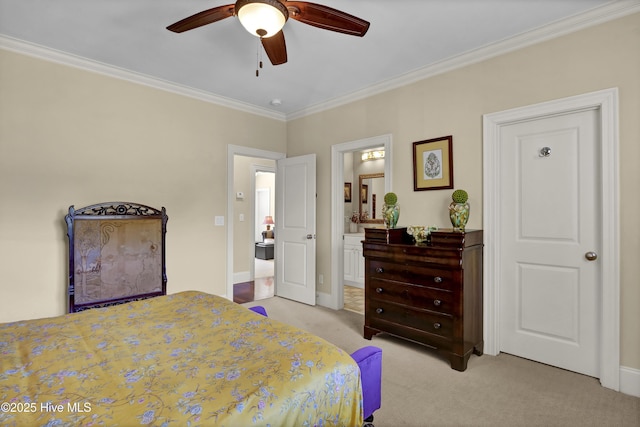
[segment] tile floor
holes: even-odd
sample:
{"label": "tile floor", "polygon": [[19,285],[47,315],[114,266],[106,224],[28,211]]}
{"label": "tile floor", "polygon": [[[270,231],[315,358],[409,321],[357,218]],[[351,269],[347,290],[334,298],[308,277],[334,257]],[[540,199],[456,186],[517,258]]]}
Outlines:
{"label": "tile floor", "polygon": [[364,314],[364,289],[346,285],[344,285],[344,309],[346,310],[355,312],[360,314]]}

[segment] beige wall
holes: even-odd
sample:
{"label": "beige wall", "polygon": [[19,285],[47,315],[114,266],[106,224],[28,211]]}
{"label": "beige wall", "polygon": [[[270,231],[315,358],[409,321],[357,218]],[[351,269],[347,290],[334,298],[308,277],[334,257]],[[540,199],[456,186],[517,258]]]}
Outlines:
{"label": "beige wall", "polygon": [[286,128],[284,123],[112,78],[0,50],[0,247],[0,322],[63,314],[66,308],[67,241],[64,217],[70,205],[80,207],[106,201],[130,201],[167,209],[167,269],[169,294],[192,288],[217,294],[226,294],[226,227],[214,227],[214,216],[227,213],[227,143],[281,152],[286,152]]}
{"label": "beige wall", "polygon": [[412,192],[411,142],[452,134],[454,139],[455,187],[468,190],[472,207],[469,228],[482,227],[482,114],[612,87],[620,89],[620,176],[624,207],[621,211],[621,365],[640,370],[640,337],[634,329],[640,322],[640,262],[640,227],[638,223],[640,176],[637,166],[640,154],[640,15],[636,14],[489,60],[286,124],[145,87],[0,50],[0,274],[1,280],[0,321],[50,316],[65,312],[67,245],[63,218],[72,203],[78,207],[109,200],[135,201],[156,207],[165,206],[169,215],[167,260],[169,293],[192,288],[218,294],[225,294],[226,227],[214,227],[213,216],[226,214],[226,144],[246,146],[295,155],[317,153],[318,210],[317,233],[317,272],[326,278],[319,291],[330,292],[330,146],[336,144],[384,134],[393,134],[393,184],[402,206],[400,224],[448,224],[446,208],[451,191]]}
{"label": "beige wall", "polygon": [[446,210],[451,190],[414,192],[412,177],[412,142],[453,134],[454,186],[469,191],[471,210],[469,228],[481,228],[482,221],[482,115],[512,108],[618,86],[620,93],[620,179],[624,205],[621,211],[621,365],[640,369],[640,336],[636,329],[640,321],[640,262],[640,224],[636,217],[640,209],[640,169],[637,165],[640,159],[640,13],[475,64],[334,109],[291,121],[287,124],[288,156],[317,152],[318,180],[318,250],[317,273],[325,276],[324,285],[317,285],[320,291],[331,292],[330,223],[330,149],[331,145],[384,134],[393,134],[393,189],[398,195],[401,206],[400,225],[419,224],[450,226]]}

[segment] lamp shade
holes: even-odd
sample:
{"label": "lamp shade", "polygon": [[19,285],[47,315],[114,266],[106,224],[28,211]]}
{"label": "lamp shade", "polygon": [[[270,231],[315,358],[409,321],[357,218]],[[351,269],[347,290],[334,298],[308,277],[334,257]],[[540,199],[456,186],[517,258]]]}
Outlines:
{"label": "lamp shade", "polygon": [[272,216],[266,216],[264,220],[263,224],[271,225],[275,224],[274,223]]}
{"label": "lamp shade", "polygon": [[239,0],[235,5],[238,18],[247,31],[257,37],[266,38],[270,37],[278,33],[282,28],[288,18],[288,10],[279,0]]}

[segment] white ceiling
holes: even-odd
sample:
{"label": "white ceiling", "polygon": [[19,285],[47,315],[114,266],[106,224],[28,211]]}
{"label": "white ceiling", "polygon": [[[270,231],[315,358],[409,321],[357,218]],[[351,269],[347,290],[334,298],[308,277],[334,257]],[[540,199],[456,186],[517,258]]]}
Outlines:
{"label": "white ceiling", "polygon": [[[606,0],[313,0],[372,22],[368,33],[362,38],[326,31],[289,19],[284,29],[287,44],[288,63],[273,67],[263,53],[264,67],[256,78],[258,39],[245,31],[235,17],[179,34],[166,30],[166,26],[200,11],[233,2],[230,0],[0,0],[0,37],[4,43],[42,47],[100,64],[104,64],[178,88],[191,88],[193,93],[205,94],[221,101],[225,100],[283,118],[289,118],[374,89],[380,90],[407,82],[411,77],[465,54],[499,45],[505,49],[511,39],[523,44],[562,33],[568,25],[580,27],[636,6],[639,0],[610,1]],[[272,99],[281,99],[281,106],[270,105]]]}

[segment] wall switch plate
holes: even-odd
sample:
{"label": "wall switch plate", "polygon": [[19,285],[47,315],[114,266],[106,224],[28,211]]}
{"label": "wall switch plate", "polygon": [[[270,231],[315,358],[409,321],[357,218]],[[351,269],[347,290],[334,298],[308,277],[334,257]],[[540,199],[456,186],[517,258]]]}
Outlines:
{"label": "wall switch plate", "polygon": [[239,214],[239,221],[241,222],[245,221],[245,217],[244,214],[240,213],[242,214]]}
{"label": "wall switch plate", "polygon": [[215,226],[224,226],[224,216],[215,216]]}

